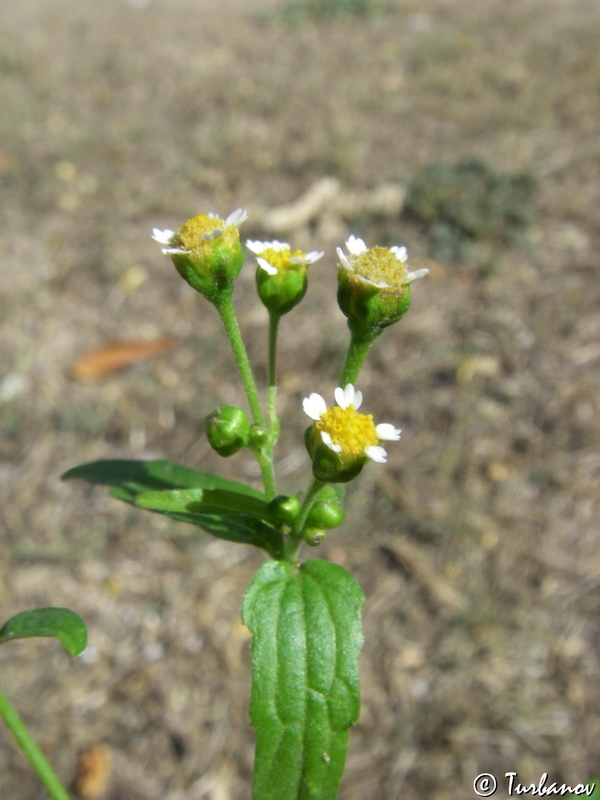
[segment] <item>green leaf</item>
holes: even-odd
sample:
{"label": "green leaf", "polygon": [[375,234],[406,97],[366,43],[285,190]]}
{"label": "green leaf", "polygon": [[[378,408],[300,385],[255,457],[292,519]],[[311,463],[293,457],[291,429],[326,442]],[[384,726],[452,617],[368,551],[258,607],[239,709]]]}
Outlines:
{"label": "green leaf", "polygon": [[63,474],[62,480],[80,479],[91,483],[125,489],[125,494],[137,495],[147,491],[190,488],[219,489],[236,492],[264,500],[264,494],[260,491],[239,482],[226,479],[212,473],[199,471],[165,460],[146,461],[132,460],[100,460],[74,467]]}
{"label": "green leaf", "polygon": [[360,707],[358,660],[362,643],[360,612],[364,597],[356,580],[340,566],[321,560],[312,560],[299,567],[283,561],[266,563],[259,569],[245,595],[241,617],[253,635],[252,648],[253,681],[250,713],[257,737],[253,800],[336,800],[345,761],[349,727],[357,721]]}
{"label": "green leaf", "polygon": [[49,607],[22,612],[9,619],[0,630],[0,644],[16,639],[40,637],[50,637],[58,639],[73,658],[84,652],[87,645],[87,630],[84,622],[78,615],[69,609]]}
{"label": "green leaf", "polygon": [[[263,519],[269,515],[261,512],[267,507],[265,494],[247,485],[207,472],[200,472],[165,460],[149,461],[123,460],[102,460],[78,466],[69,470],[61,477],[65,480],[80,479],[95,484],[110,486],[112,496],[125,502],[155,511],[175,520],[189,523],[220,539],[256,546],[266,551],[274,558],[280,558],[283,551],[282,533]],[[190,506],[193,495],[188,496],[187,508],[178,499],[173,490],[200,490],[201,494],[196,496],[197,506]],[[201,497],[210,497],[214,503],[209,507],[208,502],[203,508]],[[146,495],[148,503],[137,499]],[[217,508],[227,513],[213,513]],[[225,497],[230,503],[225,506]]]}
{"label": "green leaf", "polygon": [[565,800],[578,800],[578,798],[584,794],[589,797],[593,796],[594,793],[600,782],[596,779],[591,779],[586,784],[580,783],[575,786],[570,787],[574,790],[577,789],[576,794],[572,794],[565,797]]}
{"label": "green leaf", "polygon": [[264,520],[270,520],[270,514],[266,500],[260,499],[237,492],[220,489],[182,489],[148,492],[138,495],[135,499],[135,506],[161,512],[206,513],[223,512],[246,513]]}

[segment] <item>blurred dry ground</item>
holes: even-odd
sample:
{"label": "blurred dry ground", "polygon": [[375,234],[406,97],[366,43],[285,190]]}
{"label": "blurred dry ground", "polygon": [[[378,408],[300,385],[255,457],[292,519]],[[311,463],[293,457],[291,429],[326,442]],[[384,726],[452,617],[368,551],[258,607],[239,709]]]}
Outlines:
{"label": "blurred dry ground", "polygon": [[[300,400],[311,390],[330,395],[337,381],[348,336],[335,302],[335,249],[351,231],[373,243],[406,244],[415,264],[428,255],[423,232],[396,213],[336,213],[340,197],[406,186],[420,165],[474,155],[505,171],[533,170],[541,185],[537,220],[523,248],[496,247],[485,265],[477,257],[433,263],[430,277],[416,286],[410,314],[378,341],[360,380],[369,411],[404,428],[387,466],[371,465],[350,489],[348,521],[316,554],[340,562],[357,576],[366,593],[362,717],[353,731],[341,800],[469,797],[476,774],[516,771],[524,782],[536,782],[545,771],[557,782],[577,783],[600,771],[598,480],[600,476],[599,381],[600,23],[597,0],[402,1],[382,16],[284,23],[276,0],[32,1],[0,4],[0,216],[0,482],[0,617],[43,605],[67,605],[82,614],[91,631],[88,652],[73,663],[50,641],[11,643],[0,651],[2,684],[66,782],[72,781],[78,752],[100,742],[111,755],[112,771],[102,796],[111,800],[241,800],[250,796],[253,736],[248,720],[249,640],[238,618],[242,594],[262,556],[110,501],[104,491],[58,481],[69,466],[102,457],[165,458],[255,482],[258,477],[249,457],[219,461],[202,438],[203,419],[219,402],[244,403],[213,309],[183,283],[149,237],[151,226],[175,228],[194,213],[249,208],[245,237],[290,237],[296,247],[326,249],[326,257],[312,268],[308,299],[281,324],[281,488],[296,491],[308,478]],[[84,352],[113,341],[147,340],[180,336],[178,348],[100,382],[77,382],[68,368]],[[253,266],[248,261],[235,297],[252,359],[264,379],[265,317],[253,294]],[[0,730],[0,798],[36,800],[45,796],[6,733]],[[330,197],[318,214],[275,231],[266,212],[294,202],[324,177],[335,179]]]}

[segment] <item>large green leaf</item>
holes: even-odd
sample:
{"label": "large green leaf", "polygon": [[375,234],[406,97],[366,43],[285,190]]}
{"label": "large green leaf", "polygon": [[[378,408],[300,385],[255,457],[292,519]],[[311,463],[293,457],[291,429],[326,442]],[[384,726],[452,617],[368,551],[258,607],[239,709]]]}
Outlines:
{"label": "large green leaf", "polygon": [[256,757],[253,791],[253,800],[335,800],[345,761],[349,728],[358,718],[360,702],[358,672],[358,660],[362,642],[360,612],[364,597],[356,580],[340,566],[321,560],[312,560],[299,567],[283,561],[266,563],[258,571],[246,593],[242,611],[243,620],[252,632],[252,681],[251,718],[257,734]]}
{"label": "large green leaf", "polygon": [[0,629],[0,644],[16,639],[40,637],[50,637],[58,639],[73,658],[79,655],[87,647],[87,630],[84,622],[77,614],[70,610],[63,608],[48,607],[19,613],[8,620]]}
{"label": "large green leaf", "polygon": [[237,492],[220,489],[202,489],[194,488],[147,492],[138,495],[135,499],[135,506],[161,512],[193,513],[200,514],[220,512],[231,513],[245,513],[266,521],[270,520],[270,515],[267,502],[258,498]]}
{"label": "large green leaf", "polygon": [[[112,496],[125,502],[152,510],[175,520],[190,523],[220,539],[256,546],[266,551],[275,558],[280,558],[283,550],[282,533],[264,520],[266,505],[265,495],[260,491],[241,483],[207,472],[200,472],[165,460],[149,461],[125,460],[101,460],[72,468],[61,477],[65,480],[80,479],[95,484],[110,486]],[[224,513],[214,513],[217,506],[208,507],[192,506],[179,503],[173,490],[198,490],[211,493],[214,501],[219,498],[219,509]],[[152,494],[147,505],[138,498]],[[226,512],[223,505],[225,496],[231,501]],[[246,513],[250,508],[255,513]],[[157,498],[164,494],[162,501]]]}
{"label": "large green leaf", "polygon": [[99,484],[117,488],[123,487],[137,495],[147,491],[190,488],[221,489],[264,499],[264,494],[258,490],[236,481],[230,480],[208,472],[202,472],[165,460],[144,461],[134,460],[99,460],[74,467],[63,474],[62,480],[79,479],[95,484]]}

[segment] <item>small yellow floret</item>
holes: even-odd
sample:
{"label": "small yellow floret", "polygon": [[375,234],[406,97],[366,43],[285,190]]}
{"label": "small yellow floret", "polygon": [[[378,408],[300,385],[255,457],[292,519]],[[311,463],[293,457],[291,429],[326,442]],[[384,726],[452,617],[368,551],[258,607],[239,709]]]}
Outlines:
{"label": "small yellow floret", "polygon": [[229,225],[222,219],[205,215],[199,215],[186,221],[179,231],[174,244],[182,249],[194,252],[199,255],[212,249],[215,238],[204,238],[218,229],[223,232],[218,239],[230,247],[236,247],[239,242],[239,230],[233,225]]}
{"label": "small yellow floret", "polygon": [[279,271],[284,270],[290,267],[297,267],[298,265],[291,262],[291,258],[304,258],[306,254],[299,250],[292,252],[290,248],[285,248],[278,250],[272,248],[268,248],[260,253],[260,257],[267,261],[268,263]]}
{"label": "small yellow floret", "polygon": [[357,456],[364,454],[365,448],[379,444],[375,425],[372,416],[357,412],[352,404],[346,408],[336,407],[329,408],[315,424],[317,430],[328,433],[333,443],[340,446],[344,454]]}
{"label": "small yellow floret", "polygon": [[193,249],[201,244],[205,235],[211,233],[218,228],[225,229],[225,222],[220,219],[206,215],[199,215],[186,221],[179,231],[178,235],[185,249]]}
{"label": "small yellow floret", "polygon": [[375,246],[364,251],[353,259],[353,266],[357,275],[378,284],[387,284],[386,291],[398,293],[404,291],[408,282],[408,271],[404,265],[389,248]]}

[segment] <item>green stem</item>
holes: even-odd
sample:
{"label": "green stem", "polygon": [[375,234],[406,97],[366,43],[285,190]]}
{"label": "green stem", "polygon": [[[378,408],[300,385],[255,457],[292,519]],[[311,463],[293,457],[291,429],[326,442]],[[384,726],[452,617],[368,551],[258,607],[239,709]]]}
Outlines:
{"label": "green stem", "polygon": [[344,387],[347,383],[351,383],[355,385],[361,368],[368,352],[374,340],[379,334],[380,330],[375,331],[377,332],[351,331],[351,339],[342,374],[340,385]]}
{"label": "green stem", "polygon": [[69,797],[54,771],[37,745],[17,712],[4,694],[0,690],[0,716],[13,736],[15,740],[29,761],[52,800],[69,800]]}
{"label": "green stem", "polygon": [[[242,337],[234,307],[231,293],[224,293],[214,304],[220,316],[231,345],[241,379],[248,401],[255,424],[264,427],[265,421],[257,389],[245,346]],[[255,455],[261,471],[266,495],[271,500],[276,494],[276,488],[273,464],[269,450],[262,450],[254,449]]]}
{"label": "green stem", "polygon": [[254,450],[255,456],[260,468],[264,486],[264,489],[267,500],[271,500],[275,498],[277,494],[276,482],[275,478],[273,462],[270,453],[264,450]]}
{"label": "green stem", "polygon": [[269,323],[268,373],[268,404],[267,417],[269,430],[274,444],[279,432],[279,422],[277,417],[276,402],[277,393],[276,376],[276,359],[277,337],[280,315],[270,312]]}
{"label": "green stem", "polygon": [[220,296],[215,305],[220,316],[231,345],[241,379],[253,417],[255,424],[264,426],[265,422],[252,370],[241,334],[231,294],[227,293]]}
{"label": "green stem", "polygon": [[298,556],[303,540],[302,536],[309,513],[319,493],[326,484],[313,476],[306,491],[298,514],[289,535],[285,548],[284,557],[286,561],[295,562],[298,558]]}

